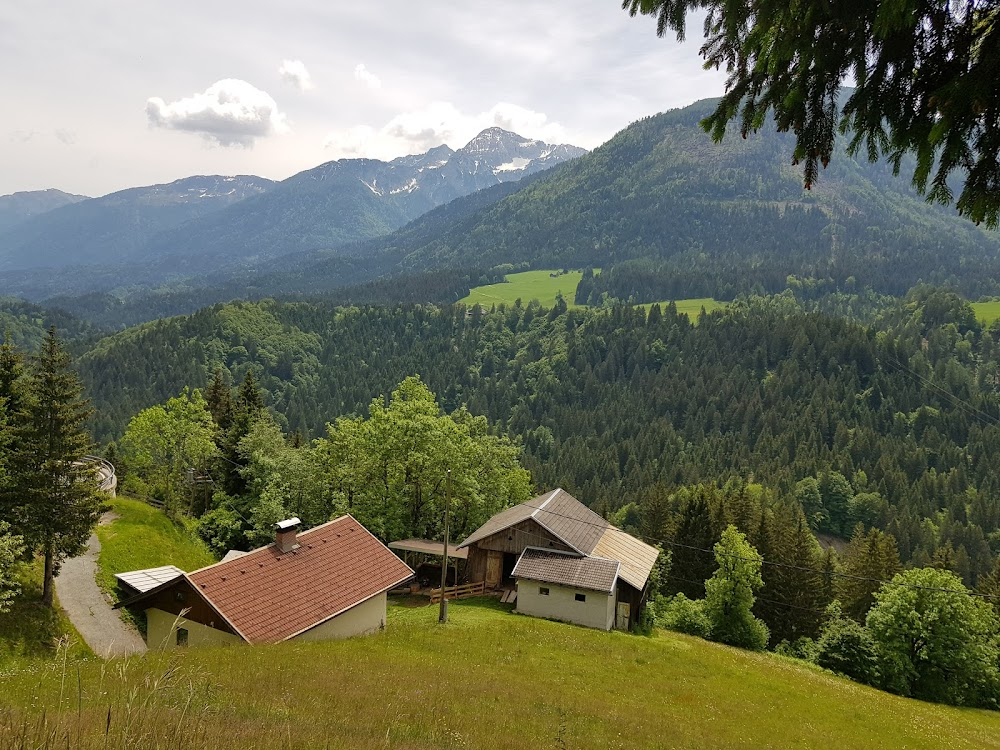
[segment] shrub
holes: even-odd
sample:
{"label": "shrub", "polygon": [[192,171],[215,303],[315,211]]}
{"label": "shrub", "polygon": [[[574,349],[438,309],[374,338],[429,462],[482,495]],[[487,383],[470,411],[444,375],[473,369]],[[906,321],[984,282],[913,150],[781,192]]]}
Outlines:
{"label": "shrub", "polygon": [[820,666],[864,684],[877,685],[879,681],[876,645],[868,629],[842,613],[839,603],[835,601],[827,610],[827,618],[816,644],[814,661]]}
{"label": "shrub", "polygon": [[792,641],[782,640],[774,649],[775,653],[780,655],[804,660],[812,662],[816,662],[817,643],[811,638],[803,636]]}
{"label": "shrub", "polygon": [[711,622],[705,613],[703,601],[688,599],[684,594],[680,593],[671,598],[661,597],[656,604],[658,622],[662,627],[675,631],[704,638],[710,638],[712,629]]}

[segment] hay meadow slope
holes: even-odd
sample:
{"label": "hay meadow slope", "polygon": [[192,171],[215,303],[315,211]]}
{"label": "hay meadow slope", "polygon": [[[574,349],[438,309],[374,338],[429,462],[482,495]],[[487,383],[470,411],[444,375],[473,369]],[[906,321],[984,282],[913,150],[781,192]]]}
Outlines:
{"label": "hay meadow slope", "polygon": [[8,670],[3,676],[5,713],[0,714],[0,747],[72,747],[412,748],[715,748],[1000,748],[1000,714],[927,704],[892,696],[770,654],[748,653],[666,632],[649,637],[602,632],[515,615],[491,599],[452,603],[450,623],[438,626],[436,607],[392,605],[386,631],[375,636],[339,642],[192,650],[104,664],[92,660]]}

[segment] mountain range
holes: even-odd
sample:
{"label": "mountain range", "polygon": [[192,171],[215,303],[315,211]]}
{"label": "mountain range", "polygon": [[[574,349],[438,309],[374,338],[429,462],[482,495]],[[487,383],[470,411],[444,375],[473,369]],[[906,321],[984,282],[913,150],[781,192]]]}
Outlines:
{"label": "mountain range", "polygon": [[278,183],[255,176],[185,178],[169,184],[130,189],[54,209],[0,233],[0,268],[9,272],[45,268],[51,284],[51,269],[73,269],[73,274],[88,273],[79,267],[106,269],[137,264],[168,278],[173,268],[181,274],[198,273],[246,261],[335,246],[386,234],[434,207],[489,186],[515,181],[586,152],[570,145],[551,145],[497,128],[489,128],[457,151],[445,146],[386,162],[370,159],[346,159],[327,163]]}
{"label": "mountain range", "polygon": [[[47,301],[104,323],[132,323],[232,299],[298,295],[323,296],[346,301],[453,301],[478,279],[495,279],[511,268],[599,267],[605,270],[582,289],[578,302],[598,302],[605,297],[643,301],[711,296],[726,300],[746,292],[780,292],[792,277],[811,279],[829,289],[870,289],[896,295],[921,282],[950,285],[968,296],[1000,294],[1000,235],[968,223],[951,208],[927,204],[905,177],[894,175],[890,166],[852,157],[840,149],[812,191],[803,190],[801,171],[791,163],[793,138],[770,127],[743,140],[736,133],[715,144],[699,125],[716,101],[706,100],[635,122],[591,152],[539,143],[499,129],[486,130],[457,152],[445,147],[387,162],[354,159],[331,162],[274,184],[261,185],[255,194],[157,232],[136,246],[130,261],[97,261],[81,268],[5,271],[0,292]],[[6,239],[43,216],[0,236],[0,262],[13,269]],[[54,218],[93,203],[86,201],[45,214]]]}
{"label": "mountain range", "polygon": [[0,232],[3,232],[33,217],[73,203],[88,200],[87,196],[70,194],[56,189],[18,192],[0,197]]}

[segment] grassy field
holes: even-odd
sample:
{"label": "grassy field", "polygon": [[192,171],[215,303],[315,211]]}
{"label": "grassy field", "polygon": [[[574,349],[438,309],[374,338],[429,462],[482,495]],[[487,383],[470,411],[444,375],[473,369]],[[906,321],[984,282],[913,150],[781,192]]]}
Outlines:
{"label": "grassy field", "polygon": [[1000,317],[1000,301],[993,301],[989,302],[982,302],[970,303],[978,319],[983,325],[987,326]]}
{"label": "grassy field", "polygon": [[[465,299],[459,300],[463,304],[470,305],[479,304],[485,307],[500,303],[513,304],[518,298],[525,304],[536,298],[544,307],[551,307],[555,302],[557,293],[562,293],[568,305],[573,308],[576,290],[583,272],[573,271],[563,274],[553,270],[540,270],[506,275],[507,283],[495,284],[473,288]],[[703,307],[708,312],[726,307],[726,303],[717,301],[712,298],[694,298],[674,301],[678,312],[688,314],[693,323]],[[647,311],[654,303],[636,305]],[[665,306],[668,302],[659,302],[661,306]]]}
{"label": "grassy field", "polygon": [[57,651],[57,644],[62,642],[68,646],[70,657],[89,656],[90,652],[68,620],[58,608],[52,609],[41,604],[43,564],[40,559],[21,567],[17,576],[22,589],[9,612],[0,614],[0,667],[29,660],[51,658]]}
{"label": "grassy field", "polygon": [[477,287],[471,290],[469,295],[459,302],[468,305],[480,304],[486,307],[499,303],[513,304],[519,297],[525,305],[536,298],[544,307],[551,307],[555,302],[557,294],[561,292],[568,306],[575,306],[574,300],[576,289],[582,277],[582,271],[573,271],[563,274],[553,270],[540,270],[510,274],[506,276],[507,282]]}
{"label": "grassy field", "polygon": [[[718,309],[723,309],[728,305],[724,302],[717,301],[713,298],[689,298],[691,299],[677,300],[675,303],[678,313],[687,314],[692,322],[695,322],[703,307],[708,314]],[[648,312],[652,304],[659,304],[662,308],[669,304],[669,300],[656,303],[646,303],[637,306],[642,308]]]}
{"label": "grassy field", "polygon": [[357,748],[501,748],[513,750],[543,748],[830,748],[1000,748],[1000,714],[933,705],[891,696],[774,655],[744,652],[667,632],[651,637],[599,632],[515,615],[491,599],[451,603],[449,624],[437,625],[437,607],[391,605],[385,633],[348,641],[157,653],[104,666],[93,662],[20,671],[2,674],[6,712],[0,712],[0,748],[14,747]]}
{"label": "grassy field", "polygon": [[162,512],[140,501],[118,496],[110,502],[112,511],[120,517],[111,523],[97,527],[97,534],[101,544],[98,583],[105,591],[114,595],[116,590],[115,573],[172,564],[186,571],[191,571],[217,561],[190,527],[172,521]]}

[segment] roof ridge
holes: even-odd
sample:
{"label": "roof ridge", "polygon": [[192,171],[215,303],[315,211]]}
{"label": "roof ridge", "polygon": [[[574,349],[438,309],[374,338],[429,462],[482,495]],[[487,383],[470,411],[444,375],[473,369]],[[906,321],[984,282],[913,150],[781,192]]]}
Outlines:
{"label": "roof ridge", "polygon": [[[198,574],[221,565],[228,565],[234,562],[238,559],[243,561],[246,564],[245,558],[276,546],[275,541],[271,543],[255,548],[246,552],[238,558],[233,558],[229,560],[219,560],[209,565],[204,566],[188,573],[190,575]],[[334,524],[349,519],[355,521],[361,528],[365,528],[351,514],[345,514],[319,525],[297,533],[297,538],[301,538],[306,535],[311,534]]]}
{"label": "roof ridge", "polygon": [[[552,500],[553,500],[558,493],[562,492],[562,488],[557,488],[551,492],[544,502],[543,502],[537,507],[535,509],[529,517],[530,518],[535,518],[536,514],[543,510],[548,504]],[[526,502],[531,502],[530,500]]]}

